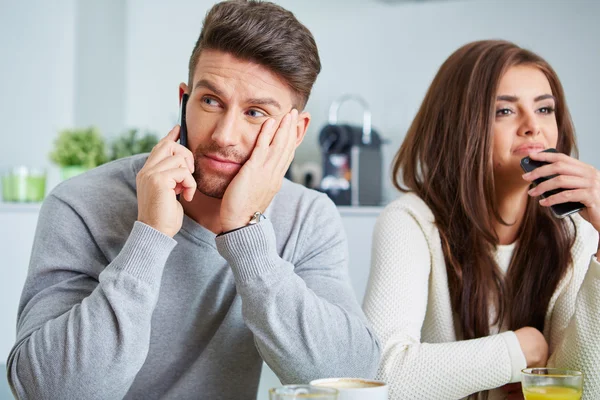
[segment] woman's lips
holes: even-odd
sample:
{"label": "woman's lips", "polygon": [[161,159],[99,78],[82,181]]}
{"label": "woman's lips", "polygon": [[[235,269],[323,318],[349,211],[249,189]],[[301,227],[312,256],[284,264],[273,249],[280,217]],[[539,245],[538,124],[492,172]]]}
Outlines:
{"label": "woman's lips", "polygon": [[529,144],[524,144],[516,148],[513,152],[513,153],[517,155],[526,156],[532,153],[540,152],[544,150],[545,146],[541,144],[535,143],[527,143]]}

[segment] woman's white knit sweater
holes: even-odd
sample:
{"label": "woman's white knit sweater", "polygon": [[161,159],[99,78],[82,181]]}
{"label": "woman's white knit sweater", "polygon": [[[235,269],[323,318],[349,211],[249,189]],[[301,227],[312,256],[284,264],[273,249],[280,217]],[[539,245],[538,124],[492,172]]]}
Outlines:
{"label": "woman's white knit sweater", "polygon": [[[388,205],[379,217],[374,231],[371,273],[364,303],[365,312],[379,335],[383,345],[383,355],[378,377],[390,384],[390,399],[459,399],[480,391],[494,389],[511,382],[520,381],[520,370],[526,367],[526,362],[515,333],[510,330],[473,340],[461,340],[455,327],[455,317],[451,307],[446,268],[439,235],[432,212],[420,198],[413,194],[406,194]],[[544,335],[549,344],[550,352],[549,366],[581,370],[585,373],[584,399],[600,399],[600,265],[595,257],[598,246],[598,234],[590,224],[576,214],[577,237],[573,250],[574,265],[559,284],[549,303],[545,321]],[[496,259],[500,267],[506,271],[515,245],[498,246]],[[491,392],[490,399],[505,397],[499,389]]]}

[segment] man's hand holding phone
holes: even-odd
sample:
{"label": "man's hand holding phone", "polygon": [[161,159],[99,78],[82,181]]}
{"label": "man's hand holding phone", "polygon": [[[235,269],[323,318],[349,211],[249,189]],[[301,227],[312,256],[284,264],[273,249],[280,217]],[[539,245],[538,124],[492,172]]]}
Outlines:
{"label": "man's hand holding phone", "polygon": [[583,218],[592,224],[596,230],[600,232],[600,172],[592,166],[564,154],[556,152],[541,152],[532,154],[528,156],[533,160],[549,163],[523,175],[524,180],[531,182],[542,177],[556,176],[541,183],[529,191],[529,195],[534,197],[555,189],[567,189],[541,200],[540,204],[547,207],[566,202],[579,202],[586,206],[580,212]]}
{"label": "man's hand holding phone", "polygon": [[220,216],[222,228],[225,232],[247,225],[250,219],[255,212],[263,213],[281,187],[284,176],[292,161],[295,153],[298,127],[298,111],[294,109],[283,117],[278,127],[275,120],[271,118],[264,122],[260,132],[255,146],[250,157],[229,185],[223,197],[221,207]]}
{"label": "man's hand holding phone", "polygon": [[181,228],[184,212],[181,204],[177,199],[177,195],[182,194],[186,201],[192,200],[196,190],[196,182],[192,174],[194,170],[194,158],[190,150],[176,142],[179,138],[180,128],[177,124],[153,149],[145,164],[136,177],[138,205],[138,221],[142,222],[173,238]]}

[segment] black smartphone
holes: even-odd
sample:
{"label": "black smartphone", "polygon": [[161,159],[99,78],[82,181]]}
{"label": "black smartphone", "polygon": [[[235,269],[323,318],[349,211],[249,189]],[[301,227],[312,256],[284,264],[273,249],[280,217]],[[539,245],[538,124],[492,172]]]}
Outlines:
{"label": "black smartphone", "polygon": [[[553,215],[558,218],[563,218],[571,214],[581,211],[586,206],[579,202],[566,202],[564,203],[557,204],[550,206]],[[548,162],[538,161],[532,159],[528,157],[526,157],[521,160],[520,164],[523,170],[527,173],[532,171],[544,165],[550,164]],[[543,193],[540,197],[546,198],[561,192],[566,189],[555,189]],[[533,185],[536,186],[545,181],[547,181],[559,175],[554,175],[546,177],[541,177],[533,181]],[[553,148],[550,148],[543,151],[546,152],[550,152],[557,153],[557,150]]]}
{"label": "black smartphone", "polygon": [[189,97],[189,95],[183,92],[180,108],[180,137],[179,141],[182,146],[187,147],[187,135],[186,114],[186,108]]}
{"label": "black smartphone", "polygon": [[[179,113],[180,134],[179,143],[186,148],[188,147],[187,142],[187,135],[186,114],[186,110],[187,102],[189,98],[189,94],[183,93],[182,95]],[[176,198],[179,200],[181,196],[177,194]]]}

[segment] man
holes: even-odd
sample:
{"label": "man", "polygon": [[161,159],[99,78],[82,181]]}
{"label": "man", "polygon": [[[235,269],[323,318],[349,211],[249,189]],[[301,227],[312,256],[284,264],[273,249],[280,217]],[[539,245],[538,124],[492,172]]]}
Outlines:
{"label": "man", "polygon": [[179,127],[175,127],[148,155],[119,160],[57,186],[42,207],[28,276],[20,303],[17,341],[8,359],[8,375],[15,395],[20,398],[82,399],[159,398],[254,399],[264,359],[284,383],[304,383],[316,378],[343,376],[370,377],[376,373],[380,348],[352,292],[347,275],[347,246],[338,212],[325,196],[282,179],[308,127],[310,115],[302,111],[321,66],[313,36],[291,13],[272,3],[236,2],[217,3],[208,13],[190,61],[188,83],[179,86],[189,97],[186,110],[188,149],[178,143]]}

